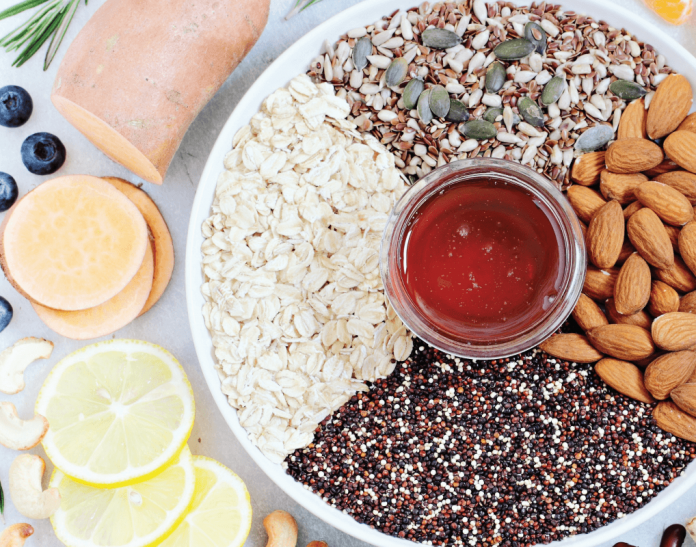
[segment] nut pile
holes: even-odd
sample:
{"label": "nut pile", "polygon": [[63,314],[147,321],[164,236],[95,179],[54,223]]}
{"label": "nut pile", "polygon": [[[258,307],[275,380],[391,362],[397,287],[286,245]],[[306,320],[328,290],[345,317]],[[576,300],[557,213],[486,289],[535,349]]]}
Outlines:
{"label": "nut pile", "polygon": [[590,223],[586,229],[587,252],[590,263],[582,295],[572,315],[586,334],[558,334],[542,344],[541,348],[558,358],[587,363],[597,362],[595,370],[606,383],[623,394],[646,403],[660,401],[653,413],[658,425],[665,430],[684,439],[696,442],[696,352],[691,351],[696,345],[696,226],[693,206],[696,202],[696,114],[686,116],[692,105],[692,89],[685,77],[675,74],[667,77],[659,86],[647,111],[641,99],[629,105],[620,121],[618,138],[606,151],[587,154],[573,166],[573,180],[579,184],[568,188],[568,197],[580,220]]}
{"label": "nut pile", "polygon": [[501,1],[487,4],[482,0],[472,0],[460,3],[424,3],[407,11],[401,10],[366,27],[351,29],[334,44],[325,42],[324,53],[313,61],[308,75],[335,85],[338,96],[345,96],[351,106],[351,116],[361,130],[370,132],[397,156],[396,165],[414,181],[449,161],[479,156],[511,159],[529,165],[564,187],[569,184],[569,169],[575,155],[604,148],[614,137],[627,102],[643,95],[648,105],[656,87],[672,70],[665,63],[665,57],[627,32],[548,3],[519,6]]}

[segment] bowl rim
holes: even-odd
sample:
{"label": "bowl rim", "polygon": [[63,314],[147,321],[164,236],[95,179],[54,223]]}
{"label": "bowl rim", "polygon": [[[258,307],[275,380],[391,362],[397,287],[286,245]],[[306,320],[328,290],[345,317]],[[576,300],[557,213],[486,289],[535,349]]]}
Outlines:
{"label": "bowl rim", "polygon": [[[245,431],[239,423],[236,410],[230,406],[220,387],[220,379],[216,369],[211,336],[204,323],[201,311],[204,299],[199,289],[203,282],[200,264],[200,248],[203,240],[201,225],[208,215],[225,154],[230,151],[233,136],[258,110],[263,99],[279,86],[285,85],[308,66],[312,58],[318,54],[325,39],[336,39],[354,26],[367,24],[404,6],[403,0],[369,0],[350,7],[316,26],[282,53],[254,82],[234,108],[219,134],[203,169],[192,206],[187,233],[185,264],[185,285],[188,317],[196,354],[210,393],[228,425],[246,451],[267,476],[291,498],[317,517],[345,533],[369,544],[384,547],[414,547],[417,543],[389,536],[355,520],[329,504],[288,475],[280,465],[272,463],[250,442]],[[650,37],[649,43],[667,58],[670,66],[687,77],[696,90],[696,59],[682,46],[660,29],[651,27],[650,22],[624,8],[602,0],[567,0],[561,3],[568,9],[579,13],[591,13],[595,19],[614,23],[619,28],[628,28],[639,37]],[[562,547],[592,547],[615,538],[659,513],[696,484],[696,463],[691,463],[679,477],[642,508],[592,532],[568,537],[552,544]],[[532,0],[512,0],[519,5],[529,5]]]}

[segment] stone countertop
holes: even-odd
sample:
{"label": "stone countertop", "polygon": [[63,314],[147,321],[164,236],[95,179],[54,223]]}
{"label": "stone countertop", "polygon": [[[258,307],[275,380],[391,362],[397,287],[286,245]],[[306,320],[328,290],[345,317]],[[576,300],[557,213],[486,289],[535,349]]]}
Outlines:
{"label": "stone countertop", "polygon": [[[163,187],[145,183],[145,188],[159,206],[168,223],[174,240],[177,260],[173,278],[162,300],[148,313],[117,333],[118,337],[144,339],[163,346],[173,353],[186,369],[196,397],[197,415],[189,445],[194,453],[217,459],[235,471],[246,483],[251,494],[254,516],[247,547],[261,547],[267,545],[262,523],[264,516],[275,509],[284,509],[294,515],[299,525],[301,547],[313,540],[323,540],[333,547],[360,547],[368,545],[334,529],[295,503],[259,469],[233,436],[211,398],[198,364],[189,328],[185,303],[184,276],[185,241],[190,210],[199,178],[210,150],[228,116],[251,84],[280,54],[308,31],[359,0],[324,0],[289,21],[283,19],[294,0],[273,0],[267,28],[258,43],[192,124],[172,163]],[[0,52],[0,87],[10,84],[24,86],[34,98],[34,112],[28,123],[17,129],[0,128],[0,170],[12,174],[17,180],[21,197],[45,179],[29,174],[20,161],[20,146],[25,137],[35,132],[48,131],[60,137],[67,148],[67,160],[58,175],[82,173],[119,176],[134,182],[139,182],[130,172],[109,160],[61,117],[50,103],[49,95],[55,74],[68,45],[90,16],[106,0],[92,0],[87,6],[81,5],[53,64],[47,72],[41,71],[45,47],[21,69],[10,68],[13,55]],[[37,393],[51,366],[63,357],[87,344],[59,337],[42,324],[29,304],[0,275],[0,294],[8,299],[14,307],[14,320],[0,335],[0,349],[27,335],[43,337],[56,343],[51,360],[34,363],[27,371],[27,389],[15,396],[0,395],[0,401],[8,400],[15,403],[22,418],[31,416]],[[670,507],[620,539],[639,547],[657,547],[664,527],[676,522],[683,523],[696,513],[696,489],[683,496]],[[612,0],[641,14],[696,54],[696,17],[680,28],[668,25],[647,9],[640,0]],[[61,547],[48,520],[31,522],[37,533],[26,542],[27,547]],[[0,482],[7,486],[9,466],[16,454],[0,445]],[[17,513],[6,491],[6,522],[10,524],[27,520]],[[0,36],[6,34],[27,16],[23,14],[0,22]],[[2,0],[0,8],[13,4],[14,0]],[[30,452],[46,457],[42,449],[38,447]],[[596,547],[611,547],[613,542]]]}

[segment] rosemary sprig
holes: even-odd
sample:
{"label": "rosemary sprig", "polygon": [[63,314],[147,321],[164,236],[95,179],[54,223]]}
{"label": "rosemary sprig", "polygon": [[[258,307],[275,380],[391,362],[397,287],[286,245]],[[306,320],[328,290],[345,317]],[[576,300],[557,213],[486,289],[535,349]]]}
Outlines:
{"label": "rosemary sprig", "polygon": [[[26,10],[47,4],[40,9],[26,22],[0,39],[0,47],[4,47],[8,52],[22,49],[12,66],[20,67],[39,50],[46,41],[51,38],[44,62],[44,70],[48,69],[65,35],[81,0],[24,0],[0,13],[0,20],[16,15]],[[88,0],[84,0],[87,6]]]}
{"label": "rosemary sprig", "polygon": [[0,517],[2,517],[2,520],[4,524],[4,495],[2,487],[2,485],[0,482]]}
{"label": "rosemary sprig", "polygon": [[286,16],[285,19],[288,20],[292,17],[314,4],[319,2],[322,0],[296,0],[295,5],[291,10]]}

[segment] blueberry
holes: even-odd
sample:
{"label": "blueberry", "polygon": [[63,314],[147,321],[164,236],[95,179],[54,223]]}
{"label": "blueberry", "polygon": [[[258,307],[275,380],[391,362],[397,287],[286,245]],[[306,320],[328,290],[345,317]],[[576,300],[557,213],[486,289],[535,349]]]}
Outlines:
{"label": "blueberry", "polygon": [[33,102],[29,94],[24,88],[18,86],[11,85],[0,88],[0,125],[13,128],[23,125],[31,116],[33,109]]}
{"label": "blueberry", "polygon": [[23,143],[21,149],[22,160],[27,169],[32,173],[38,175],[47,175],[56,172],[64,163],[66,156],[66,151],[64,146],[58,137],[46,132],[41,132],[29,136]]}
{"label": "blueberry", "polygon": [[0,332],[2,332],[9,324],[13,316],[13,309],[10,303],[4,298],[0,295]]}
{"label": "blueberry", "polygon": [[16,202],[18,195],[18,187],[14,178],[10,175],[0,171],[0,212],[6,211]]}

